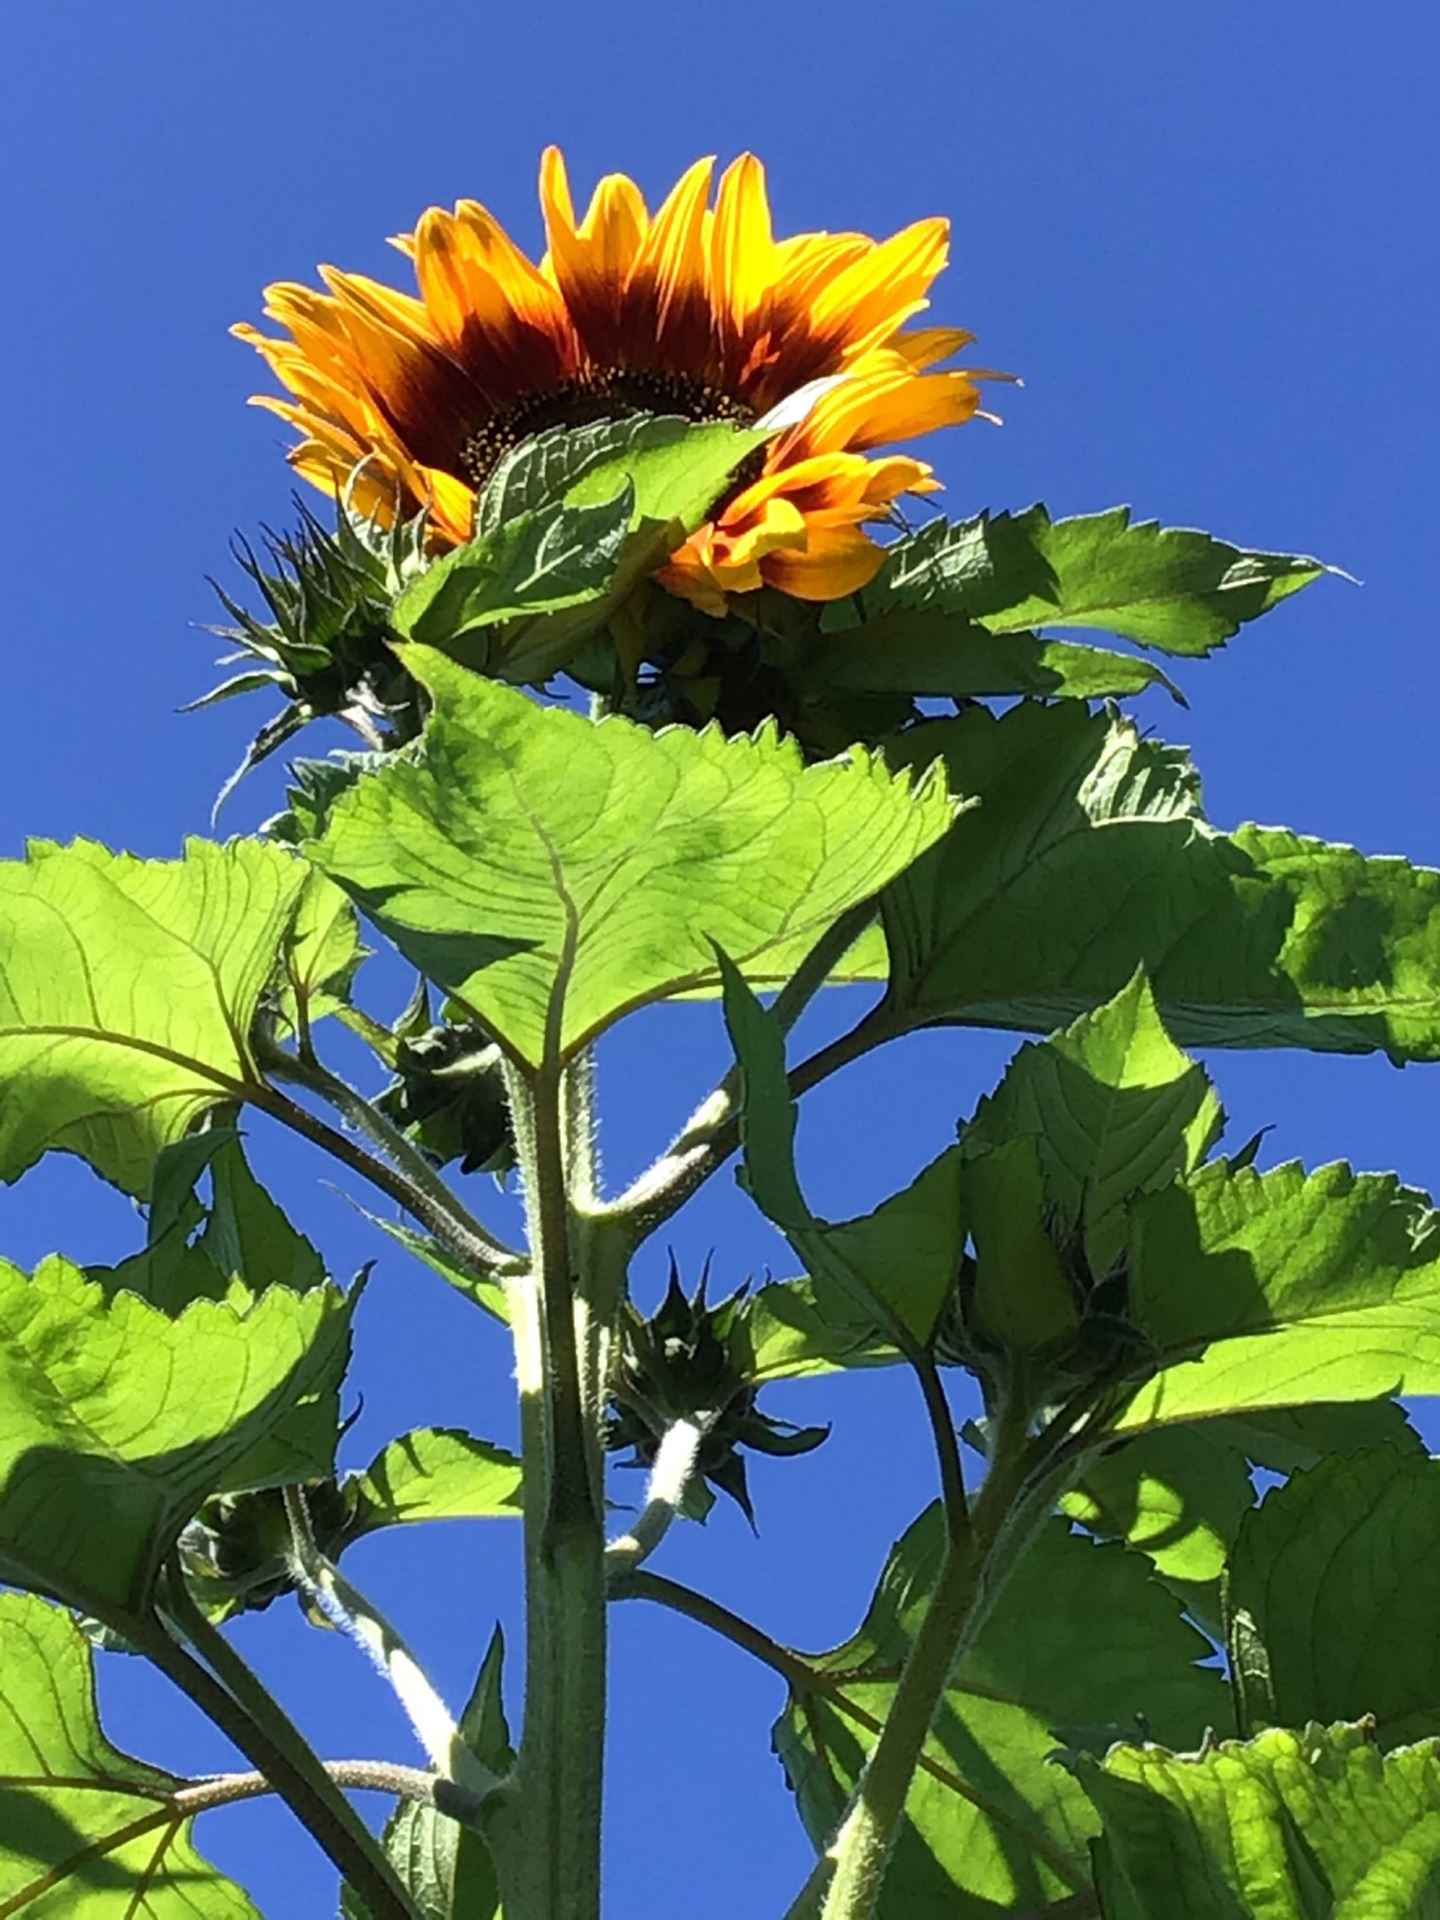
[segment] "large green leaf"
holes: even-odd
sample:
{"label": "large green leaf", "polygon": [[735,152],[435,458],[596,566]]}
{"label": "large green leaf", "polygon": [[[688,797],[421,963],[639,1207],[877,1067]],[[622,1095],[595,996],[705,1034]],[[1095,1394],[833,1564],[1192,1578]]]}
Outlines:
{"label": "large green leaf", "polygon": [[980,797],[935,849],[885,892],[882,902],[892,967],[887,1006],[899,1026],[952,1022],[1049,1031],[1115,994],[1143,962],[1168,1030],[1181,1045],[1282,1046],[1353,1052],[1383,1049],[1395,1060],[1440,1058],[1440,872],[1255,826],[1220,835],[1199,820],[1195,775],[1181,754],[1139,738],[1130,722],[1066,705],[1022,705],[998,719],[983,709],[914,729],[893,752],[914,766],[942,756],[952,788]]}
{"label": "large green leaf", "polygon": [[763,1211],[783,1231],[810,1272],[853,1305],[846,1321],[869,1305],[879,1323],[920,1344],[928,1340],[953,1288],[965,1245],[958,1148],[947,1149],[908,1186],[867,1215],[839,1224],[813,1215],[800,1190],[794,1159],[796,1106],[787,1086],[783,1035],[774,1014],[763,1007],[722,952],[725,1018],[742,1072],[741,1135],[744,1148],[742,1179]]}
{"label": "large green leaf", "polygon": [[1078,1772],[1105,1825],[1095,1861],[1105,1920],[1256,1920],[1440,1920],[1440,1757],[1432,1741],[1382,1757],[1365,1726],[1311,1726],[1300,1732],[1271,1730],[1246,1743],[1224,1741],[1196,1754],[1172,1754],[1154,1746],[1116,1748],[1103,1761],[1081,1760]]}
{"label": "large green leaf", "polygon": [[[1193,1664],[1210,1650],[1135,1554],[1082,1540],[1056,1519],[1047,1524],[1017,1566],[944,1697],[917,1773],[878,1911],[881,1920],[942,1913],[950,1920],[976,1920],[999,1913],[1034,1914],[1090,1885],[1088,1847],[1098,1824],[1081,1787],[1051,1759],[1058,1744],[1100,1747],[1141,1723],[1154,1737],[1178,1744],[1196,1740],[1228,1710],[1219,1673]],[[817,1689],[792,1698],[775,1731],[775,1743],[796,1791],[803,1820],[818,1846],[828,1841],[894,1695],[897,1675],[937,1572],[944,1541],[938,1509],[932,1508],[900,1539],[887,1565],[866,1620],[856,1637],[819,1660],[825,1677]]]}
{"label": "large green leaf", "polygon": [[1018,1136],[1032,1135],[1037,1145],[1047,1199],[1071,1225],[1083,1221],[1088,1257],[1097,1274],[1106,1271],[1126,1241],[1128,1204],[1138,1193],[1157,1188],[1200,1164],[1220,1133],[1224,1117],[1204,1070],[1177,1048],[1167,1034],[1142,969],[1114,999],[1041,1044],[1024,1046],[1012,1060],[996,1092],[982,1100],[965,1134],[966,1150],[997,1148]]}
{"label": "large green leaf", "polygon": [[224,1877],[194,1849],[193,1820],[174,1808],[173,1795],[187,1783],[122,1753],[106,1739],[98,1719],[90,1643],[68,1615],[34,1596],[3,1592],[0,1605],[0,1913],[24,1920],[261,1920],[258,1910],[239,1886]]}
{"label": "large green leaf", "polygon": [[[430,1807],[401,1801],[384,1829],[383,1843],[422,1920],[499,1920],[499,1893],[494,1866],[481,1834]],[[491,1773],[502,1777],[515,1762],[502,1700],[503,1637],[496,1627],[459,1725],[460,1736],[470,1751]],[[368,1920],[368,1909],[348,1886],[343,1899],[344,1920]]]}
{"label": "large green leaf", "polygon": [[1224,1636],[1219,1582],[1242,1522],[1256,1504],[1251,1465],[1283,1473],[1314,1464],[1328,1453],[1388,1444],[1423,1455],[1422,1443],[1398,1403],[1382,1400],[1316,1405],[1207,1420],[1134,1436],[1087,1460],[1077,1485],[1061,1497],[1061,1509],[1103,1537],[1118,1538],[1147,1555],[1168,1587],[1183,1599],[1189,1613],[1216,1637]]}
{"label": "large green leaf", "polygon": [[274,1286],[249,1305],[200,1299],[174,1319],[128,1291],[107,1300],[100,1286],[67,1262],[52,1256],[31,1277],[0,1261],[0,1578],[36,1588],[111,1620],[144,1612],[158,1571],[182,1527],[211,1493],[318,1476],[330,1472],[338,1423],[338,1391],[348,1355],[351,1302],[328,1285],[302,1295]]}
{"label": "large green leaf", "polygon": [[[939,519],[892,547],[878,579],[862,595],[863,617],[872,618],[896,607],[959,613],[994,633],[1024,632],[1042,625],[1103,629],[1178,655],[1206,654],[1233,636],[1242,624],[1260,615],[1325,572],[1323,564],[1308,557],[1245,551],[1197,530],[1161,528],[1156,522],[1132,523],[1128,507],[1052,522],[1042,505],[1018,514],[983,515],[957,525]],[[835,614],[828,624],[848,624],[855,614]]]}
{"label": "large green leaf", "polygon": [[348,1540],[388,1526],[428,1520],[515,1515],[521,1506],[522,1467],[517,1455],[460,1430],[431,1428],[414,1430],[389,1443],[361,1474],[345,1485],[354,1502],[353,1516],[346,1530]]}
{"label": "large green leaf", "polygon": [[1244,1612],[1267,1653],[1270,1697],[1265,1719],[1295,1727],[1309,1720],[1373,1716],[1382,1746],[1389,1747],[1440,1734],[1440,1561],[1434,1548],[1440,1535],[1440,1464],[1420,1451],[1381,1447],[1322,1460],[1268,1494],[1241,1526],[1230,1569],[1227,1601],[1233,1613]]}
{"label": "large green leaf", "polygon": [[842,912],[873,894],[943,833],[955,810],[940,784],[895,777],[869,754],[806,768],[798,749],[769,732],[727,740],[716,730],[651,732],[616,716],[594,723],[473,675],[433,651],[411,648],[406,659],[433,693],[434,707],[419,756],[395,756],[379,771],[363,774],[335,798],[312,854],[425,974],[440,983],[527,1062],[570,1055],[633,1007],[716,980],[715,941],[745,965],[801,954]]}
{"label": "large green leaf", "polygon": [[27,861],[0,862],[0,1179],[13,1180],[49,1150],[72,1151],[134,1196],[147,1192],[154,1156],[218,1103],[238,1099],[256,1078],[248,1037],[262,993],[273,975],[306,882],[305,864],[277,845],[241,841],[222,846],[192,839],[180,861],[144,861],[86,842],[32,844]]}
{"label": "large green leaf", "polygon": [[1135,1319],[1153,1343],[1159,1373],[1136,1393],[1120,1420],[1122,1429],[1167,1425],[1247,1410],[1440,1391],[1440,1220],[1424,1195],[1402,1187],[1392,1175],[1357,1175],[1339,1163],[1307,1173],[1293,1162],[1262,1174],[1220,1161],[1136,1205],[1130,1252],[1130,1303]]}

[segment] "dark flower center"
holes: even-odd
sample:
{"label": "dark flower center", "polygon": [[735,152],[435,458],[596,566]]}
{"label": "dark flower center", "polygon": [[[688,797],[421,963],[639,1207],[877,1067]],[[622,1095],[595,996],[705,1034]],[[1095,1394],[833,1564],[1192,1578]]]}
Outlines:
{"label": "dark flower center", "polygon": [[755,410],[699,377],[659,369],[600,367],[587,370],[553,389],[528,395],[472,432],[463,444],[458,461],[464,476],[479,492],[506,453],[523,441],[550,429],[626,419],[636,414],[675,415],[697,422],[724,421],[743,427],[754,423]]}

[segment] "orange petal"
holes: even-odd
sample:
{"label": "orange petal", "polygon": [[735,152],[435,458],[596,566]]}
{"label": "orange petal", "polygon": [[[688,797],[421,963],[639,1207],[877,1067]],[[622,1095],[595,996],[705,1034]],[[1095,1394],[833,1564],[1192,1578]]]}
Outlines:
{"label": "orange petal", "polygon": [[704,375],[709,346],[708,274],[705,241],[705,214],[714,162],[712,157],[694,162],[672,190],[649,225],[628,282],[638,296],[629,316],[637,331],[643,323],[642,312],[648,310],[657,340],[668,336],[686,362],[686,370]]}
{"label": "orange petal", "polygon": [[812,529],[804,551],[780,550],[770,554],[760,564],[765,582],[796,598],[808,601],[826,601],[842,598],[863,588],[874,578],[884,560],[884,551],[870,537],[855,527]]}
{"label": "orange petal", "polygon": [[794,430],[796,443],[807,451],[859,449],[908,439],[971,419],[978,406],[980,394],[963,370],[927,375],[892,369],[842,381],[821,395],[802,424]]}

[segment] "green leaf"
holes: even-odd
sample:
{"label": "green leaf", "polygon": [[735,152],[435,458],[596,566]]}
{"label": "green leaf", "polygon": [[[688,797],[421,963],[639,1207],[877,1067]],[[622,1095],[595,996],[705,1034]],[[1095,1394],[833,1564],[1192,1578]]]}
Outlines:
{"label": "green leaf", "polygon": [[[164,1148],[156,1161],[152,1182],[147,1247],[113,1268],[87,1268],[87,1276],[99,1282],[108,1295],[127,1289],[174,1316],[197,1298],[230,1299],[238,1308],[273,1284],[304,1292],[325,1282],[324,1265],[312,1244],[295,1229],[247,1165],[237,1132],[228,1128],[212,1128]],[[208,1211],[195,1199],[193,1188],[204,1170],[209,1172],[213,1199]]]}
{"label": "green leaf", "polygon": [[743,1358],[740,1371],[757,1386],[768,1381],[817,1376],[852,1367],[895,1364],[901,1356],[877,1326],[874,1311],[856,1298],[853,1292],[834,1280],[807,1275],[766,1284],[746,1299],[739,1310],[736,1340]]}
{"label": "green leaf", "polygon": [[352,1301],[328,1286],[301,1295],[273,1286],[248,1307],[201,1299],[174,1320],[131,1292],[109,1299],[72,1264],[52,1256],[31,1277],[0,1261],[0,1578],[38,1589],[113,1622],[145,1611],[160,1567],[183,1526],[211,1493],[315,1477],[330,1472],[338,1422],[338,1389],[347,1359]]}
{"label": "green leaf", "polygon": [[1246,1743],[1225,1741],[1192,1755],[1166,1753],[1158,1747],[1119,1747],[1104,1758],[1079,1761],[1079,1776],[1105,1824],[1097,1847],[1097,1877],[1105,1920],[1251,1920],[1260,1913],[1275,1920],[1440,1920],[1440,1760],[1433,1741],[1382,1757],[1365,1726],[1309,1726],[1302,1732],[1271,1730]]}
{"label": "green leaf", "polygon": [[810,639],[799,659],[797,679],[817,692],[906,693],[919,697],[979,698],[1014,695],[1085,699],[1134,696],[1159,683],[1178,700],[1182,698],[1170,679],[1152,662],[1107,649],[1039,638],[1029,633],[995,633],[957,613],[898,607],[868,617],[862,626],[842,633],[823,633]]}
{"label": "green leaf", "polygon": [[144,861],[89,843],[32,843],[26,862],[0,862],[0,1091],[0,1180],[14,1180],[48,1151],[73,1151],[133,1196],[146,1193],[156,1153],[188,1132],[212,1106],[241,1098],[257,1076],[247,1036],[297,910],[307,870],[292,854],[272,844],[244,841],[221,846],[192,839],[180,861]]}
{"label": "green leaf", "polygon": [[324,875],[311,870],[300,896],[284,959],[284,974],[277,997],[282,1015],[292,1029],[310,1026],[348,1002],[353,977],[367,954],[360,943],[358,921],[348,896]]}
{"label": "green leaf", "polygon": [[1024,1135],[1036,1140],[1047,1199],[1069,1224],[1084,1222],[1087,1256],[1096,1274],[1107,1271],[1125,1243],[1129,1202],[1141,1192],[1157,1189],[1199,1165],[1220,1134],[1224,1116],[1205,1072],[1170,1041],[1142,967],[1113,999],[1041,1044],[1024,1046],[1013,1059],[995,1093],[982,1100],[964,1136],[967,1151],[996,1147]]}
{"label": "green leaf", "polygon": [[[597,504],[580,506],[557,505],[507,521],[438,560],[399,594],[391,612],[391,624],[402,639],[450,649],[467,637],[523,615],[547,614],[602,598],[609,589],[632,518],[633,498],[623,485]],[[459,649],[460,656],[482,667],[488,664],[488,651],[482,642],[478,656],[470,649]]]}
{"label": "green leaf", "polygon": [[802,1197],[794,1164],[795,1107],[786,1079],[783,1037],[773,1015],[760,1004],[726,954],[719,951],[726,1021],[742,1072],[741,1136],[744,1149],[743,1179],[759,1206],[786,1236],[810,1272],[855,1303],[846,1319],[853,1321],[855,1308],[872,1308],[878,1325],[891,1335],[925,1343],[952,1291],[964,1249],[966,1229],[961,1203],[959,1149],[950,1148],[929,1165],[911,1185],[866,1215],[837,1225],[815,1217]]}
{"label": "green leaf", "polygon": [[1130,1255],[1130,1310],[1153,1344],[1160,1371],[1135,1396],[1118,1421],[1122,1429],[1169,1425],[1227,1413],[1440,1391],[1440,1221],[1425,1196],[1401,1186],[1393,1176],[1357,1175],[1339,1163],[1309,1173],[1293,1163],[1265,1172],[1232,1171],[1223,1159],[1136,1205]]}
{"label": "green leaf", "polygon": [[[383,1842],[402,1882],[417,1905],[420,1920],[499,1920],[499,1889],[491,1858],[480,1833],[427,1806],[401,1801],[384,1829]],[[459,1721],[459,1731],[467,1747],[490,1772],[503,1777],[515,1762],[502,1701],[503,1636],[496,1626],[469,1701]],[[368,1920],[368,1911],[349,1887],[344,1890],[343,1910],[346,1920]]]}
{"label": "green leaf", "polygon": [[605,592],[572,609],[516,619],[501,634],[490,666],[509,680],[539,683],[568,663],[580,644],[610,620],[635,589],[709,515],[739,469],[770,435],[722,422],[697,423],[677,418],[638,415],[576,429],[557,429],[521,445],[498,466],[477,507],[477,525],[488,531],[502,527],[516,511],[551,510],[559,498],[567,511],[628,501],[627,528]]}
{"label": "green leaf", "polygon": [[898,1028],[941,1022],[1049,1031],[1117,993],[1143,963],[1169,1033],[1182,1046],[1299,1046],[1322,1051],[1385,1051],[1394,1061],[1440,1057],[1440,872],[1252,826],[1224,836],[1200,821],[1194,771],[1177,751],[1140,740],[1130,722],[1065,706],[1020,706],[998,719],[982,709],[911,730],[891,757],[922,766],[940,752],[952,785],[980,798],[939,844],[881,897],[892,968],[886,1008]]}
{"label": "green leaf", "polygon": [[456,1429],[416,1429],[389,1443],[357,1479],[346,1481],[346,1491],[356,1503],[346,1536],[350,1540],[389,1526],[428,1520],[506,1516],[518,1513],[521,1503],[522,1467],[517,1455]]}
{"label": "green leaf", "polygon": [[109,1743],[99,1724],[90,1643],[67,1614],[32,1596],[3,1592],[0,1602],[0,1861],[0,1912],[31,1920],[262,1920],[243,1889],[224,1877],[194,1849],[193,1820],[174,1809],[172,1795],[188,1783],[131,1757]]}
{"label": "green leaf", "polygon": [[1433,1547],[1440,1532],[1440,1465],[1421,1451],[1380,1447],[1322,1460],[1271,1492],[1243,1521],[1231,1563],[1227,1599],[1232,1614],[1244,1613],[1267,1652],[1275,1720],[1288,1726],[1314,1719],[1373,1717],[1380,1743],[1387,1748],[1440,1733],[1440,1649],[1434,1629],[1440,1605],[1440,1567]]}
{"label": "green leaf", "polygon": [[594,722],[484,680],[428,650],[412,649],[407,661],[434,695],[421,756],[398,755],[336,795],[312,855],[416,964],[528,1063],[571,1056],[634,1007],[716,981],[713,941],[724,945],[744,968],[790,956],[792,966],[840,914],[873,894],[944,831],[955,809],[938,783],[893,778],[878,757],[858,752],[844,761],[806,767],[797,748],[768,731],[727,741],[717,730],[652,732],[615,716]]}
{"label": "green leaf", "polygon": [[1038,1353],[1071,1340],[1079,1328],[1081,1305],[1048,1226],[1048,1204],[1038,1142],[1021,1135],[961,1163],[961,1191],[975,1249],[974,1293],[965,1310],[965,1324],[987,1344],[1012,1353]]}
{"label": "green leaf", "polygon": [[1256,1504],[1251,1464],[1281,1473],[1312,1465],[1326,1454],[1391,1443],[1423,1454],[1423,1445],[1396,1402],[1384,1400],[1328,1404],[1214,1419],[1134,1436],[1088,1459],[1076,1486],[1061,1497],[1061,1510],[1103,1537],[1120,1539],[1149,1557],[1162,1581],[1182,1599],[1188,1612],[1215,1637],[1224,1639],[1219,1582],[1243,1520]]}
{"label": "green leaf", "polygon": [[476,505],[476,531],[487,534],[516,515],[564,500],[573,504],[609,500],[627,484],[633,490],[635,517],[666,523],[677,521],[686,534],[702,523],[737,467],[771,436],[766,431],[740,428],[725,422],[698,423],[671,416],[635,415],[575,429],[555,428],[524,442],[501,460]]}
{"label": "green leaf", "polygon": [[[1203,656],[1230,639],[1244,625],[1320,576],[1327,569],[1309,557],[1246,551],[1197,530],[1161,528],[1156,522],[1133,523],[1125,506],[1054,522],[1039,504],[1019,514],[984,515],[956,525],[938,519],[889,550],[883,571],[861,597],[865,618],[895,607],[959,613],[997,634],[1021,633],[1042,625],[1103,629],[1174,654]],[[826,624],[845,625],[841,615]]]}
{"label": "green leaf", "polygon": [[[950,1920],[976,1920],[999,1913],[1034,1914],[1090,1886],[1088,1846],[1099,1825],[1081,1787],[1052,1758],[1058,1743],[1096,1745],[1136,1727],[1173,1744],[1197,1739],[1228,1710],[1219,1673],[1193,1664],[1210,1650],[1168,1595],[1147,1577],[1146,1562],[1116,1546],[1096,1546],[1052,1519],[1018,1563],[945,1694],[914,1783],[878,1910],[879,1920],[942,1912]],[[933,1506],[908,1530],[891,1554],[864,1625],[853,1639],[818,1660],[823,1676],[816,1688],[792,1698],[775,1731],[775,1744],[797,1794],[802,1818],[818,1847],[827,1843],[895,1693],[897,1676],[939,1567],[944,1540],[939,1511]]]}

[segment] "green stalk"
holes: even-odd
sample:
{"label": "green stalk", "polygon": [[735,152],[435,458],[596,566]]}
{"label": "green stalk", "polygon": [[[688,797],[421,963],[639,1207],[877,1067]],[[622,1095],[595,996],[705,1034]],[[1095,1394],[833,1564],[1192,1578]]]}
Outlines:
{"label": "green stalk", "polygon": [[496,1849],[507,1920],[598,1920],[605,1699],[605,1591],[601,1437],[595,1413],[589,1276],[575,1270],[587,1236],[573,1233],[567,1166],[567,1117],[572,1145],[579,1147],[583,1127],[566,1108],[576,1098],[558,1067],[544,1066],[532,1076],[512,1075],[511,1093],[525,1185],[531,1256],[530,1277],[512,1285],[524,1455],[527,1616],[525,1719],[513,1800],[503,1804],[488,1826]]}
{"label": "green stalk", "polygon": [[1026,1411],[1018,1405],[1000,1412],[990,1467],[972,1513],[958,1529],[947,1512],[947,1543],[941,1569],[924,1618],[907,1657],[883,1730],[862,1772],[842,1825],[788,1912],[787,1920],[805,1920],[818,1912],[823,1920],[872,1920],[911,1785],[936,1711],[958,1662],[980,1628],[1001,1584],[991,1563],[1032,1465]]}
{"label": "green stalk", "polygon": [[346,1798],[337,1781],[247,1664],[199,1610],[176,1569],[166,1581],[163,1604],[214,1673],[198,1662],[156,1620],[140,1628],[128,1621],[125,1628],[144,1654],[201,1708],[265,1777],[364,1902],[373,1920],[417,1920],[416,1910],[377,1840]]}

